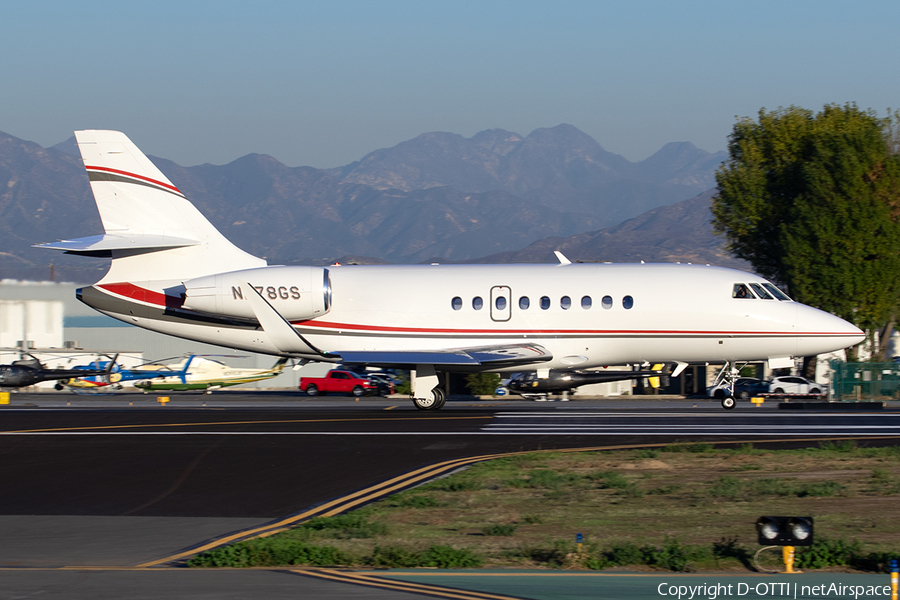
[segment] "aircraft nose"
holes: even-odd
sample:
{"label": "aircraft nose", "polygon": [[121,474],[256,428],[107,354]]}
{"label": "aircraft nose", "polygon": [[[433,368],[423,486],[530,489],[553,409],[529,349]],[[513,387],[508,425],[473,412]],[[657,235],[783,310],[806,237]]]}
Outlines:
{"label": "aircraft nose", "polygon": [[841,318],[827,312],[800,304],[797,314],[797,323],[796,327],[800,338],[798,342],[798,355],[808,356],[826,353],[846,348],[862,342],[865,338],[865,333],[857,327]]}

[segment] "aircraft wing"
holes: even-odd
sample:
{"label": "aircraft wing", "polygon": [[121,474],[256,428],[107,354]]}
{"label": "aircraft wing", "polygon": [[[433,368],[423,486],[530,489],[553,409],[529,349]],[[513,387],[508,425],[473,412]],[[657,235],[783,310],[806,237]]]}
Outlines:
{"label": "aircraft wing", "polygon": [[246,288],[257,292],[248,294],[247,298],[261,326],[277,349],[285,354],[304,355],[317,354],[334,362],[339,361],[349,364],[364,364],[376,366],[400,368],[427,364],[462,370],[474,367],[502,368],[544,362],[552,360],[552,354],[540,345],[527,343],[485,346],[444,350],[374,351],[353,351],[325,354],[312,347],[268,302],[254,287],[245,282]]}
{"label": "aircraft wing", "polygon": [[420,364],[429,364],[448,367],[479,367],[500,368],[544,362],[552,360],[552,354],[543,347],[536,344],[510,344],[502,345],[429,351],[425,350],[397,351],[362,351],[340,352],[341,361],[347,364],[362,364],[386,367],[408,367]]}

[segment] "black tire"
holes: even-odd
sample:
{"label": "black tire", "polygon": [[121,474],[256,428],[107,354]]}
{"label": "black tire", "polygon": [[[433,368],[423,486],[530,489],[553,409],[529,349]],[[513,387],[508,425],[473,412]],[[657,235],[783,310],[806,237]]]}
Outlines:
{"label": "black tire", "polygon": [[731,410],[735,408],[736,402],[734,398],[730,396],[725,396],[727,397],[723,398],[721,403],[723,408],[727,410]]}
{"label": "black tire", "polygon": [[751,397],[749,392],[745,390],[742,390],[737,393],[738,398],[742,400],[747,400]]}
{"label": "black tire", "polygon": [[432,410],[439,410],[443,408],[446,402],[446,395],[443,389],[436,387],[433,391],[436,397],[436,401],[435,406]]}
{"label": "black tire", "polygon": [[818,388],[811,388],[808,393],[811,395],[821,395],[822,393],[822,391]]}
{"label": "black tire", "polygon": [[715,399],[717,399],[721,400],[725,398],[725,392],[724,390],[720,388],[715,390],[713,395]]}
{"label": "black tire", "polygon": [[318,390],[317,386],[313,384],[309,384],[306,390],[307,395],[311,396],[315,396],[319,393]]}
{"label": "black tire", "polygon": [[364,391],[362,387],[357,385],[352,390],[352,395],[356,397],[360,397],[364,395]]}
{"label": "black tire", "polygon": [[777,388],[772,392],[775,394],[784,394],[784,390],[781,388]]}
{"label": "black tire", "polygon": [[419,410],[434,410],[435,400],[431,398],[412,398],[413,403],[415,407]]}
{"label": "black tire", "polygon": [[440,410],[444,405],[446,401],[446,396],[443,390],[439,387],[434,387],[430,398],[412,398],[412,400],[417,409],[422,410]]}

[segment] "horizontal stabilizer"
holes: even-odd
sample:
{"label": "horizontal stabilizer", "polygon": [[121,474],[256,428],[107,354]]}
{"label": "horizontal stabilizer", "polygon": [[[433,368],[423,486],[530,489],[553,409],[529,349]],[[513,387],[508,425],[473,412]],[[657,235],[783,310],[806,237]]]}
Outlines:
{"label": "horizontal stabilizer", "polygon": [[389,366],[403,366],[425,364],[432,364],[438,366],[445,366],[501,368],[550,361],[553,355],[540,345],[532,344],[511,344],[507,345],[467,348],[442,351],[374,351],[340,352],[340,356],[343,362],[349,364],[365,364]]}
{"label": "horizontal stabilizer", "polygon": [[108,234],[98,235],[75,239],[34,245],[33,247],[60,250],[73,254],[97,254],[109,252],[113,250],[158,250],[198,245],[200,241],[190,239],[161,235],[130,233],[122,235],[106,233]]}
{"label": "horizontal stabilizer", "polygon": [[36,246],[79,255],[112,258],[111,267],[101,282],[114,283],[126,281],[183,281],[231,270],[251,269],[266,266],[266,261],[251,255],[236,247],[219,232],[131,140],[121,132],[102,130],[75,131],[75,136],[103,227],[104,235],[62,241]]}

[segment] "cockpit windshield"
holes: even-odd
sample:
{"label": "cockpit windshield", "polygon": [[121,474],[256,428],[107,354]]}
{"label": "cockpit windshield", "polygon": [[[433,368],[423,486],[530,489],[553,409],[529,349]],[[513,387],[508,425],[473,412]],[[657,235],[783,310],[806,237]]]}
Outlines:
{"label": "cockpit windshield", "polygon": [[732,298],[741,299],[756,299],[771,300],[776,299],[780,301],[793,301],[788,296],[774,285],[768,282],[761,283],[750,283],[749,285],[744,283],[735,283],[733,286]]}
{"label": "cockpit windshield", "polygon": [[767,300],[772,300],[773,296],[768,293],[763,287],[763,286],[757,283],[749,283],[750,286],[759,298]]}
{"label": "cockpit windshield", "polygon": [[733,298],[744,299],[755,299],[755,297],[747,285],[742,283],[734,284],[732,296]]}
{"label": "cockpit windshield", "polygon": [[773,284],[767,282],[763,284],[766,289],[777,299],[781,301],[791,301],[793,300]]}

